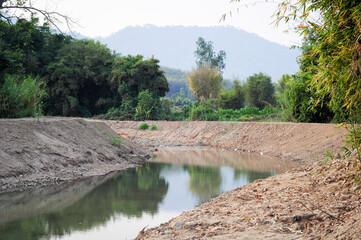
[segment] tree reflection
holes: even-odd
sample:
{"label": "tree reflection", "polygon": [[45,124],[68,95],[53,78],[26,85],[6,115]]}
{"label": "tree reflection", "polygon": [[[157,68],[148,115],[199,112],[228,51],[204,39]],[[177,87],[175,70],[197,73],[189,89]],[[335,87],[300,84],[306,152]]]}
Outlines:
{"label": "tree reflection", "polygon": [[202,202],[208,201],[212,197],[217,196],[220,192],[220,184],[222,179],[221,177],[220,168],[216,167],[210,167],[190,166],[186,166],[185,169],[188,170],[190,177],[189,188],[193,194],[195,194],[199,199]]}
{"label": "tree reflection", "polygon": [[116,215],[121,214],[130,217],[141,217],[144,212],[152,214],[157,213],[159,204],[163,199],[168,190],[168,183],[160,175],[163,165],[151,163],[141,168],[131,169],[120,173],[96,188],[88,194],[72,205],[62,210],[53,213],[9,223],[0,226],[0,239],[48,239],[54,235],[61,235],[68,234],[75,230],[86,230],[105,223]]}
{"label": "tree reflection", "polygon": [[239,169],[235,168],[234,171],[234,180],[239,180],[241,176],[244,176],[247,180],[248,183],[250,183],[258,179],[263,179],[269,177],[273,175],[271,172],[267,172],[255,171],[243,169]]}

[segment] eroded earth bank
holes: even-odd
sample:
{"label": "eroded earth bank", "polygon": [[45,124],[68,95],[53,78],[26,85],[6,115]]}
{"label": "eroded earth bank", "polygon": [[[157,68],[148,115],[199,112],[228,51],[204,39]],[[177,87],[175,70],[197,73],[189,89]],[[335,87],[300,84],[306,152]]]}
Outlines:
{"label": "eroded earth bank", "polygon": [[83,119],[57,118],[48,118],[32,119],[0,119],[0,192],[20,188],[32,186],[57,183],[66,180],[70,180],[88,176],[101,175],[112,171],[121,170],[137,166],[141,164],[150,157],[150,152],[141,148],[133,146],[133,144],[125,140],[120,141],[116,134],[105,124],[100,122],[89,122]]}
{"label": "eroded earth bank", "polygon": [[[226,192],[206,203],[199,205],[194,210],[188,211],[155,228],[147,229],[139,233],[137,239],[360,239],[361,233],[361,188],[357,185],[359,173],[358,168],[353,162],[338,159],[346,131],[331,124],[256,123],[200,122],[146,122],[150,125],[157,125],[158,131],[138,130],[140,123],[136,122],[122,122],[110,121],[106,123],[119,135],[143,145],[156,148],[162,145],[203,145],[240,151],[248,151],[271,156],[288,159],[298,162],[300,166],[282,174],[262,180],[257,180],[249,185]],[[334,159],[322,160],[327,150],[333,152]]]}

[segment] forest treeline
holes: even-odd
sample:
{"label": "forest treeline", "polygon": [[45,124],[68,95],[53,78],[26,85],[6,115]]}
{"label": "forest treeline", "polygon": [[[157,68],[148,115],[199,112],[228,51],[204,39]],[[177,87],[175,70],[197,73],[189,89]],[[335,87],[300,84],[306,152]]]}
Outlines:
{"label": "forest treeline", "polygon": [[[43,115],[58,116],[100,117],[108,119],[129,120],[243,120],[249,116],[276,116],[273,120],[304,122],[338,122],[346,120],[349,116],[346,107],[330,105],[329,95],[320,95],[317,90],[309,84],[312,78],[312,72],[307,71],[308,67],[315,64],[315,60],[304,57],[299,59],[300,71],[292,76],[284,75],[275,84],[266,73],[257,73],[249,77],[244,81],[235,80],[231,83],[223,79],[222,71],[225,67],[226,52],[214,53],[212,44],[199,37],[195,52],[197,67],[187,75],[181,72],[166,67],[160,68],[158,59],[144,59],[141,55],[133,56],[123,56],[110,50],[107,46],[93,40],[77,39],[61,34],[55,33],[46,25],[39,25],[38,20],[34,18],[31,20],[19,19],[14,23],[0,21],[0,117],[31,117]],[[311,40],[316,37],[310,32],[301,47],[303,56],[307,56],[312,49]],[[175,86],[175,90],[165,98],[170,89],[168,78]],[[185,85],[185,78],[189,79],[189,84]]]}
{"label": "forest treeline", "polygon": [[70,116],[90,117],[106,113],[110,110],[121,112],[119,117],[133,119],[155,118],[155,116],[163,116],[167,103],[161,99],[169,90],[168,83],[163,73],[160,69],[158,59],[144,59],[141,55],[135,56],[122,56],[112,51],[101,43],[85,39],[79,40],[60,34],[53,33],[47,25],[39,26],[38,21],[35,17],[30,21],[21,18],[13,24],[6,21],[0,21],[0,117],[25,117],[41,115]]}

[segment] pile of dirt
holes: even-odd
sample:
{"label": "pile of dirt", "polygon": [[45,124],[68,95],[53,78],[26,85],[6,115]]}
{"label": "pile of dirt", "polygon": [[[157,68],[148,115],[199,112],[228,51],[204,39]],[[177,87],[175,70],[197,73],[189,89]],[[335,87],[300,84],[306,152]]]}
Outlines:
{"label": "pile of dirt", "polygon": [[120,170],[140,165],[148,158],[150,153],[142,148],[136,147],[128,141],[122,142],[113,137],[118,136],[106,125],[100,122],[96,123],[91,123],[83,119],[57,118],[49,118],[29,119],[0,119],[0,131],[2,135],[0,139],[0,191],[3,191],[19,187],[23,187],[49,183],[77,178],[82,176],[99,175],[116,170]]}

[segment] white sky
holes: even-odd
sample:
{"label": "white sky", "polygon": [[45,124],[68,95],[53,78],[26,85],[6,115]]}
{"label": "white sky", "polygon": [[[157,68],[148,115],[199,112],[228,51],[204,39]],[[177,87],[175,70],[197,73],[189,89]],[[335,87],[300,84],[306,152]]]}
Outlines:
{"label": "white sky", "polygon": [[[187,26],[211,26],[230,25],[258,35],[271,41],[286,45],[293,45],[299,43],[301,38],[290,29],[290,33],[283,33],[289,27],[283,26],[276,28],[271,24],[274,19],[271,17],[278,5],[274,3],[261,3],[247,6],[243,3],[230,3],[230,0],[100,0],[33,0],[34,6],[50,10],[54,10],[66,14],[76,21],[81,26],[73,26],[72,30],[88,37],[107,36],[125,27],[130,26],[150,24],[158,26],[180,25]],[[232,18],[228,14],[225,21],[219,22],[222,14],[232,12]],[[237,8],[239,8],[239,12],[237,14]]]}

